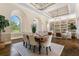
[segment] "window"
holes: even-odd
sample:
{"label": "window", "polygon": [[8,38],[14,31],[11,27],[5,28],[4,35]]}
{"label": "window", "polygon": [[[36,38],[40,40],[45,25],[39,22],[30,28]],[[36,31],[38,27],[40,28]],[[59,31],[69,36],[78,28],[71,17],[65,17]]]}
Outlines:
{"label": "window", "polygon": [[11,23],[10,21],[11,25],[11,28],[12,32],[20,32],[20,18],[17,16],[11,16]]}

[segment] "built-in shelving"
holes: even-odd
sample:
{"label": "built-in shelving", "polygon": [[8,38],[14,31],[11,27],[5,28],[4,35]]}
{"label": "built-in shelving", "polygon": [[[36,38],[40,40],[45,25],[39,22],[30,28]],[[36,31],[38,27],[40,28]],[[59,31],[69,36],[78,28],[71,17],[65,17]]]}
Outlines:
{"label": "built-in shelving", "polygon": [[60,20],[51,22],[50,25],[50,31],[52,31],[56,33],[58,32],[63,33],[67,32],[65,31],[70,31],[69,28],[69,24],[72,23],[76,25],[76,20],[77,22],[76,18],[72,18],[70,19]]}

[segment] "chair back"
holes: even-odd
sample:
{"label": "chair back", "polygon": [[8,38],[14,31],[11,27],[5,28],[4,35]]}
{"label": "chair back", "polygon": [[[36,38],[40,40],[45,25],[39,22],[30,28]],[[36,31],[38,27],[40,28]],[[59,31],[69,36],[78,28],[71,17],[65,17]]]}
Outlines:
{"label": "chair back", "polygon": [[27,34],[23,33],[23,40],[28,43],[29,43],[29,39]]}
{"label": "chair back", "polygon": [[66,32],[67,38],[71,38],[71,32],[67,31]]}
{"label": "chair back", "polygon": [[52,40],[52,35],[49,35],[48,38],[47,44],[50,44]]}
{"label": "chair back", "polygon": [[29,40],[31,45],[36,45],[37,41],[36,43],[35,38],[33,34],[30,34],[29,36]]}
{"label": "chair back", "polygon": [[47,46],[45,47],[51,46],[52,36],[53,35],[49,35],[46,42],[42,44],[44,45],[42,46]]}

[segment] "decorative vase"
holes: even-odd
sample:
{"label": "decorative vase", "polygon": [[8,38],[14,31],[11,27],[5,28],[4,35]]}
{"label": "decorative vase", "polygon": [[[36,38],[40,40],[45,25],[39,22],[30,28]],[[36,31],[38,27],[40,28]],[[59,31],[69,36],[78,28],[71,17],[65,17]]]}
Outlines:
{"label": "decorative vase", "polygon": [[32,33],[35,33],[36,31],[36,24],[33,24],[32,27]]}

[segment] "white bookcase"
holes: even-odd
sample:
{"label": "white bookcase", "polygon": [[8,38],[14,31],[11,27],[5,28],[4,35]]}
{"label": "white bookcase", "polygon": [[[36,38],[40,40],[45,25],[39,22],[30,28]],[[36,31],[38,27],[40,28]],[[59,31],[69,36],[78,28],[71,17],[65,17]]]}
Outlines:
{"label": "white bookcase", "polygon": [[61,33],[67,32],[66,31],[68,27],[67,22],[67,21],[68,20],[62,20],[61,23]]}
{"label": "white bookcase", "polygon": [[72,18],[70,19],[66,19],[58,21],[54,21],[50,22],[50,31],[52,31],[56,33],[65,33],[67,31],[72,31],[68,29],[70,28],[68,27],[70,23],[72,23],[76,25],[77,18],[76,20],[76,18]]}

